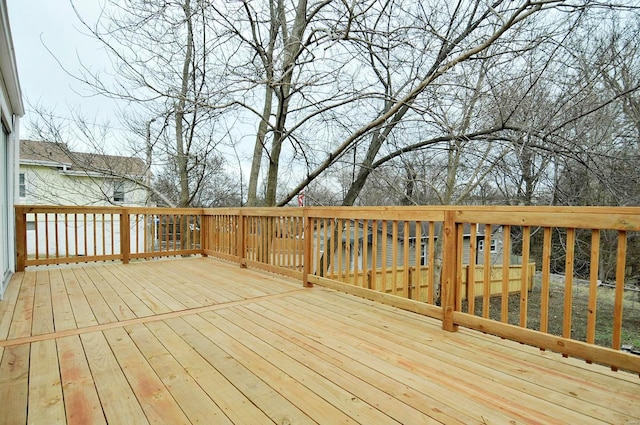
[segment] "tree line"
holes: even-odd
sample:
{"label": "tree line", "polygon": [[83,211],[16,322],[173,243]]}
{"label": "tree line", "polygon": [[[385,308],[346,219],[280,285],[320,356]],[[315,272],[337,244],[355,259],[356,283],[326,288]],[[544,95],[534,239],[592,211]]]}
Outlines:
{"label": "tree line", "polygon": [[[180,0],[153,2],[142,0],[106,0],[100,17],[92,22],[76,12],[85,33],[102,43],[112,68],[96,69],[87,63],[61,65],[93,94],[115,99],[122,105],[121,121],[130,129],[127,150],[145,160],[156,176],[148,185],[159,203],[177,206],[287,205],[302,191],[310,205],[478,204],[573,205],[638,205],[640,187],[635,165],[640,141],[640,59],[637,42],[640,5],[636,2],[576,0],[509,1],[307,0],[234,1]],[[46,140],[89,143],[98,151],[108,138],[77,114],[76,125],[63,127],[42,107],[34,136]]]}

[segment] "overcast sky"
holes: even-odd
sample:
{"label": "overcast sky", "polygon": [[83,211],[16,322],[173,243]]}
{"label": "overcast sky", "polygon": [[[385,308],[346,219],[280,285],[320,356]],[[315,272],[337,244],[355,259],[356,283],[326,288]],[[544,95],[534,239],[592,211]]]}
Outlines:
{"label": "overcast sky", "polygon": [[[115,112],[114,107],[106,100],[93,97],[81,96],[84,87],[66,74],[57,62],[56,58],[71,72],[77,72],[79,68],[79,57],[86,63],[94,67],[100,67],[106,57],[103,51],[98,44],[82,34],[81,26],[68,0],[7,0],[10,22],[16,54],[20,82],[27,111],[21,126],[21,138],[30,137],[30,123],[33,118],[32,108],[37,104],[53,110],[63,119],[70,116],[70,110],[81,110],[89,119],[100,122],[113,116]],[[75,0],[76,5],[81,14],[88,18],[95,17],[100,9],[100,0]],[[114,127],[118,126],[117,118],[113,117],[110,122]]]}

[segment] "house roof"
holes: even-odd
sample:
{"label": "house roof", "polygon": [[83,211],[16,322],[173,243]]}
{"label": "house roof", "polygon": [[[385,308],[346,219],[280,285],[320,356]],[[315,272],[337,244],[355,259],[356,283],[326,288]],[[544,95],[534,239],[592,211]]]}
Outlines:
{"label": "house roof", "polygon": [[143,176],[147,171],[146,164],[141,159],[132,157],[107,155],[92,153],[76,152],[69,149],[68,145],[62,143],[28,140],[20,140],[20,162],[24,164],[31,163],[36,163],[41,165],[58,167],[62,166],[68,171],[93,172],[105,175],[122,176]]}

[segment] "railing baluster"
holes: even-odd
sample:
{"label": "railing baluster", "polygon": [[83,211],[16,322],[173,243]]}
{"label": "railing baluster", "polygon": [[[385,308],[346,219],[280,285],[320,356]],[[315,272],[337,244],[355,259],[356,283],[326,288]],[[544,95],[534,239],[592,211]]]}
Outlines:
{"label": "railing baluster", "polygon": [[569,227],[566,231],[566,249],[565,272],[564,306],[563,325],[563,337],[567,338],[571,338],[572,306],[573,278],[575,239],[575,229]]}
{"label": "railing baluster", "polygon": [[410,231],[409,222],[405,220],[403,224],[403,287],[403,291],[402,296],[407,299],[410,298],[410,276],[409,253],[410,235]]}
{"label": "railing baluster", "polygon": [[551,243],[552,229],[549,227],[545,227],[543,239],[542,270],[541,295],[540,326],[540,332],[548,332],[549,308],[549,299],[551,260]]}
{"label": "railing baluster", "polygon": [[69,248],[69,242],[68,223],[68,214],[64,212],[64,219],[65,239],[65,257],[70,257]]}
{"label": "railing baluster", "polygon": [[382,249],[381,256],[381,277],[380,288],[381,292],[386,293],[387,291],[387,253],[388,247],[387,243],[388,239],[387,221],[383,220],[381,223],[381,233],[382,237],[381,244]]}
{"label": "railing baluster", "polygon": [[363,234],[362,238],[363,242],[362,245],[362,282],[361,286],[365,288],[369,288],[368,270],[369,272],[368,259],[368,220],[363,220],[362,223]]}
{"label": "railing baluster", "polygon": [[600,246],[600,230],[592,229],[591,242],[590,269],[590,279],[589,290],[587,330],[586,342],[593,344],[595,341],[596,316],[597,300],[597,292],[599,268]]}
{"label": "railing baluster", "polygon": [[344,256],[343,247],[343,240],[346,241],[348,240],[346,236],[343,236],[344,230],[344,223],[343,219],[338,219],[338,233],[337,231],[338,238],[338,247],[337,251],[338,253],[337,257],[338,265],[337,278],[339,281],[343,281],[344,277],[343,271],[344,267],[343,256]]}
{"label": "railing baluster", "polygon": [[508,315],[509,299],[509,277],[511,245],[511,226],[506,224],[503,228],[503,257],[502,280],[501,305],[501,321],[504,323],[508,323],[509,319]]}
{"label": "railing baluster", "polygon": [[372,220],[372,243],[371,264],[369,285],[369,289],[378,290],[377,275],[377,259],[379,250],[378,241],[378,220]]}
{"label": "railing baluster", "polygon": [[470,223],[469,259],[468,263],[467,286],[467,298],[468,308],[467,310],[469,314],[475,314],[475,295],[476,277],[477,237],[477,223]]}
{"label": "railing baluster", "polygon": [[397,268],[398,256],[398,221],[393,219],[392,226],[392,286],[392,291],[391,289],[393,295],[397,295],[397,278],[398,272]]}
{"label": "railing baluster", "polygon": [[492,285],[491,278],[491,240],[492,232],[490,224],[485,224],[485,232],[483,246],[484,244],[484,259],[483,263],[484,267],[483,272],[483,311],[482,315],[485,319],[490,317],[490,308],[491,286]]}
{"label": "railing baluster", "polygon": [[411,283],[413,290],[411,293],[412,297],[411,298],[417,301],[422,300],[421,291],[421,269],[422,247],[422,221],[416,221],[415,226],[414,259],[414,278],[412,283]]}
{"label": "railing baluster", "polygon": [[623,313],[624,292],[626,268],[627,242],[627,231],[618,231],[617,245],[616,266],[615,298],[614,302],[613,317],[612,348],[618,350],[621,348],[622,323]]}
{"label": "railing baluster", "polygon": [[[456,270],[459,272],[456,274],[455,285],[455,311],[462,311],[462,276],[463,250],[464,232],[464,228],[463,224],[456,224]],[[468,271],[467,269],[467,292],[470,279],[469,281]],[[468,297],[468,291],[467,294]]]}
{"label": "railing baluster", "polygon": [[60,256],[59,247],[59,243],[58,224],[58,216],[57,212],[54,216],[55,234],[55,258],[59,258]]}
{"label": "railing baluster", "polygon": [[436,283],[435,280],[435,222],[431,221],[429,224],[429,234],[428,257],[428,291],[427,298],[429,304],[434,304],[435,288]]}
{"label": "railing baluster", "polygon": [[529,278],[528,269],[530,250],[530,227],[525,225],[522,229],[523,234],[522,249],[521,285],[520,296],[520,326],[526,328],[527,326],[528,302]]}

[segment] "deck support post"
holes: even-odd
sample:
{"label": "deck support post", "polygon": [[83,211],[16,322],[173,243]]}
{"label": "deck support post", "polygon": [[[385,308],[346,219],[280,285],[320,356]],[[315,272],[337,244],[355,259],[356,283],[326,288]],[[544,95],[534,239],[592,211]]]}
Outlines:
{"label": "deck support post", "polygon": [[24,208],[20,207],[15,207],[16,231],[16,271],[20,272],[25,270],[26,267],[27,245],[26,213]]}
{"label": "deck support post", "polygon": [[130,259],[130,219],[129,210],[125,208],[121,210],[120,219],[120,245],[122,264],[128,264]]}
{"label": "deck support post", "polygon": [[312,250],[313,230],[311,224],[311,220],[309,216],[309,207],[303,207],[303,287],[313,287],[313,284],[309,282],[308,277],[311,268],[312,256]]}
{"label": "deck support post", "polygon": [[455,215],[455,210],[446,210],[445,212],[443,237],[444,235],[443,248],[443,261],[441,273],[441,304],[443,316],[442,321],[442,326],[443,330],[453,332],[457,330],[457,325],[454,324],[453,318],[453,314],[456,304],[457,262],[457,257],[458,253],[457,244],[457,233]]}

